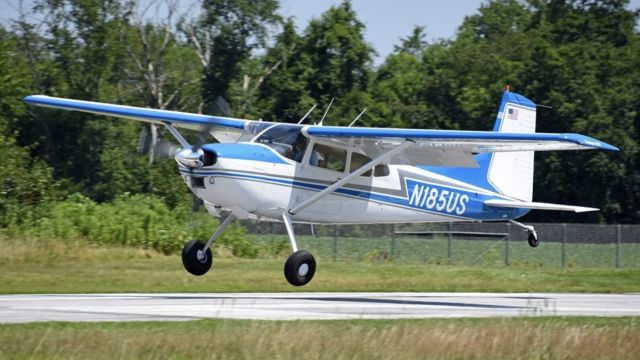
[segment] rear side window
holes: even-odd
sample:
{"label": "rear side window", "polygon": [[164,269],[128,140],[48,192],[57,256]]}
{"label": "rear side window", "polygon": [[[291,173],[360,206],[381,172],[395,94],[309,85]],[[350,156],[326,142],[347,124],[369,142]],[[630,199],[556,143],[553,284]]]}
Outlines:
{"label": "rear side window", "polygon": [[310,157],[310,165],[339,172],[344,172],[345,168],[347,151],[343,149],[336,148],[321,144],[314,144],[313,150]]}
{"label": "rear side window", "polygon": [[[351,156],[350,169],[351,173],[363,166],[371,161],[371,160],[368,156],[359,153],[353,152]],[[369,170],[360,175],[361,176],[366,177],[370,177],[372,172],[373,171]]]}
{"label": "rear side window", "polygon": [[381,177],[388,176],[390,173],[388,166],[380,164],[381,165],[377,165],[374,169],[374,177]]}

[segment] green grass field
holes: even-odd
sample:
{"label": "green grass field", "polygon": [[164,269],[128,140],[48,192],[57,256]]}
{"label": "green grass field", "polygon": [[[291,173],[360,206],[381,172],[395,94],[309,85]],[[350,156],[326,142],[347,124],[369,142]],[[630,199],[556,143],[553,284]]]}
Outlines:
{"label": "green grass field", "polygon": [[0,238],[0,293],[88,293],[111,292],[250,292],[273,291],[479,291],[502,292],[640,292],[640,269],[583,268],[579,267],[566,269],[541,267],[523,264],[516,266],[470,265],[439,265],[435,263],[356,260],[333,261],[331,256],[319,256],[316,276],[310,284],[301,288],[292,287],[285,281],[282,273],[286,254],[270,258],[246,259],[229,257],[229,252],[218,247],[213,269],[202,277],[190,276],[183,268],[178,255],[165,256],[154,251],[131,248],[97,246],[79,242],[71,242]]}
{"label": "green grass field", "polygon": [[[640,318],[512,318],[401,320],[297,321],[259,321],[207,320],[183,322],[60,323],[0,324],[0,359],[75,359],[126,358],[137,359],[182,358],[247,359],[259,358],[298,359],[515,359],[635,359],[640,351]],[[313,291],[485,291],[510,292],[640,292],[640,269],[623,269],[574,267],[565,270],[525,263],[507,267],[489,263],[462,265],[439,265],[433,262],[380,260],[380,256],[350,257],[335,262],[330,255],[320,254],[318,272],[313,282],[304,288],[293,288],[284,281],[282,270],[286,252],[257,259],[232,258],[228,249],[218,247],[213,270],[205,276],[195,278],[183,270],[179,256],[167,256],[150,250],[122,247],[110,247],[56,240],[8,239],[0,237],[0,293],[180,292]]]}
{"label": "green grass field", "polygon": [[265,359],[584,359],[636,359],[640,351],[640,318],[491,318],[485,319],[377,320],[321,321],[252,321],[208,320],[185,322],[79,323],[45,323],[0,325],[0,359],[93,359],[112,358],[155,359],[162,358]]}

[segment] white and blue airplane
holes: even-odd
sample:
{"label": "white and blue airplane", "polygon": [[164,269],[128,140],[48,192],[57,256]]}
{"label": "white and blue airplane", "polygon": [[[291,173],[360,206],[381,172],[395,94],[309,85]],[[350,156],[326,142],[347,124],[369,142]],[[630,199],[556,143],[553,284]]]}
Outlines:
{"label": "white and blue airplane", "polygon": [[[475,221],[510,221],[528,232],[529,244],[534,248],[539,242],[534,228],[515,221],[533,209],[585,212],[599,210],[594,208],[536,202],[532,201],[535,151],[599,149],[618,151],[616,147],[587,136],[570,133],[536,133],[536,105],[524,96],[505,90],[493,131],[463,131],[326,126],[255,121],[34,95],[23,99],[29,104],[136,120],[165,126],[182,146],[175,159],[186,185],[203,203],[211,216],[220,217],[223,212],[228,214],[208,241],[192,240],[182,249],[182,261],[189,274],[204,275],[212,265],[211,247],[226,227],[236,219],[253,219],[284,222],[293,250],[285,264],[284,273],[289,283],[296,286],[306,285],[315,275],[316,263],[312,253],[298,249],[292,223],[339,224]],[[218,141],[200,146],[188,144],[177,127],[209,132]]]}

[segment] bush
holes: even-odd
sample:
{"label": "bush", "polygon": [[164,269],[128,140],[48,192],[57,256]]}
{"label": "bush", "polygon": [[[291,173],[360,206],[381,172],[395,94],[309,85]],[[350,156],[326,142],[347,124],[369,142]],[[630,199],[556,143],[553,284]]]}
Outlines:
{"label": "bush", "polygon": [[[47,216],[40,219],[35,226],[25,231],[29,235],[39,237],[53,237],[68,240],[85,239],[98,244],[116,244],[156,249],[166,254],[178,252],[189,239],[200,239],[206,241],[220,223],[204,211],[193,213],[188,203],[169,209],[159,197],[146,195],[122,195],[112,202],[99,204],[80,194],[74,194],[66,200],[53,204]],[[257,257],[258,250],[251,238],[248,238],[243,227],[236,223],[225,230],[218,242],[229,247],[234,255],[242,257]]]}
{"label": "bush", "polygon": [[2,157],[2,164],[0,168],[0,231],[11,234],[19,231],[25,225],[31,224],[34,220],[46,215],[48,211],[48,205],[58,199],[59,192],[51,174],[51,169],[43,161],[32,159],[29,154],[29,149],[18,146],[13,138],[0,134],[0,153]]}

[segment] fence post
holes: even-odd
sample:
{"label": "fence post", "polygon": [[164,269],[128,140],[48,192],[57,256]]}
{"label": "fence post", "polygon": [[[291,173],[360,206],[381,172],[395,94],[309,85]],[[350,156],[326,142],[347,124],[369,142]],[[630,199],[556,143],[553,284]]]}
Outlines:
{"label": "fence post", "polygon": [[510,258],[509,260],[510,254],[510,227],[511,225],[508,221],[506,224],[507,230],[506,232],[507,234],[505,238],[505,266],[509,266],[510,264]]}
{"label": "fence post", "polygon": [[333,238],[333,259],[336,260],[337,256],[338,238],[338,233],[339,233],[338,229],[338,225],[334,225]]}
{"label": "fence post", "polygon": [[619,223],[616,227],[616,268],[620,268],[621,266],[621,258],[620,260],[621,254],[621,226]]}
{"label": "fence post", "polygon": [[391,256],[395,258],[397,256],[396,251],[396,242],[397,242],[396,238],[397,224],[393,223],[395,224],[392,224],[392,231],[391,252]]}
{"label": "fence post", "polygon": [[566,268],[567,264],[566,259],[566,255],[567,235],[567,224],[563,222],[562,227],[562,255],[561,253],[562,268]]}
{"label": "fence post", "polygon": [[453,223],[449,221],[448,225],[447,244],[447,257],[448,263],[451,263],[452,253],[452,239]]}

